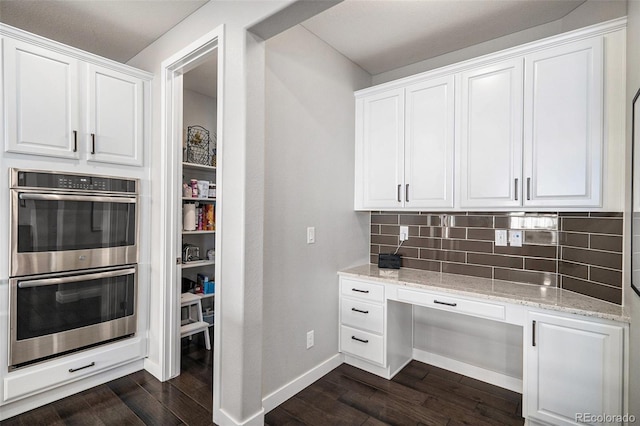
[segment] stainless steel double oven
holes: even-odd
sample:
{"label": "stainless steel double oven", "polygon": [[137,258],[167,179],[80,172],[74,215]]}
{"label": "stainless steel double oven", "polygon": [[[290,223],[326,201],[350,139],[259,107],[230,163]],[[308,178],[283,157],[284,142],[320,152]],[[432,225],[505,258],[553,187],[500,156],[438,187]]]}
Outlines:
{"label": "stainless steel double oven", "polygon": [[138,180],[103,176],[28,170],[10,169],[10,346],[9,367],[15,368],[45,359],[135,334],[136,330],[136,309],[138,246]]}

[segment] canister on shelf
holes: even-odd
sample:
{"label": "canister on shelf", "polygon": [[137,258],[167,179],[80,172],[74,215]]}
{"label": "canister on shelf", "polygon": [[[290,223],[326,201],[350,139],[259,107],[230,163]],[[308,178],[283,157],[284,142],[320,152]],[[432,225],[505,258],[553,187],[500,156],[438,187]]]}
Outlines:
{"label": "canister on shelf", "polygon": [[190,182],[190,184],[192,192],[192,197],[197,198],[198,196],[198,180],[196,179],[191,179]]}
{"label": "canister on shelf", "polygon": [[216,184],[210,182],[209,184],[208,197],[211,198],[215,198],[216,196]]}
{"label": "canister on shelf", "polygon": [[192,231],[196,229],[196,209],[195,204],[191,203],[185,203],[183,206],[183,230],[188,231]]}

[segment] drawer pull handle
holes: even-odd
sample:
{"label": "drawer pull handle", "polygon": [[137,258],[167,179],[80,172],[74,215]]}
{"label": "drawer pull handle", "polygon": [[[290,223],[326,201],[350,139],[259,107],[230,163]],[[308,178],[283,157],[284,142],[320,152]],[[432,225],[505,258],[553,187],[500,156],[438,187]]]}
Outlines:
{"label": "drawer pull handle", "polygon": [[77,371],[85,369],[90,367],[95,366],[95,362],[91,362],[91,363],[85,366],[77,368],[70,368],[68,371],[71,373],[77,372]]}
{"label": "drawer pull handle", "polygon": [[436,304],[438,304],[454,307],[458,306],[457,305],[457,303],[443,302],[438,300],[434,300],[435,305]]}
{"label": "drawer pull handle", "polygon": [[367,290],[362,290],[354,288],[352,288],[352,291],[363,293],[369,293],[369,291]]}
{"label": "drawer pull handle", "polygon": [[364,313],[362,314],[367,314],[370,312],[368,311],[361,310],[354,308],[350,309],[355,312]]}
{"label": "drawer pull handle", "polygon": [[369,342],[368,340],[360,339],[354,336],[352,336],[352,340],[355,340],[363,343],[367,343]]}

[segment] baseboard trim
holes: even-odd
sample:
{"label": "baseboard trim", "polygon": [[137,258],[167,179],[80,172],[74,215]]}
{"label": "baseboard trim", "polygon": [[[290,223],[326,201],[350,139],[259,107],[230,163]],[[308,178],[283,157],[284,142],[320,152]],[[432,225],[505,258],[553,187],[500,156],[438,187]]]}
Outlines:
{"label": "baseboard trim", "polygon": [[267,413],[322,377],[343,363],[343,359],[342,354],[336,354],[330,358],[291,381],[275,391],[265,396],[262,401],[264,412]]}
{"label": "baseboard trim", "polygon": [[451,371],[485,382],[522,394],[523,390],[523,381],[519,379],[476,366],[459,361],[429,352],[413,348],[413,359],[428,364]]}
{"label": "baseboard trim", "polygon": [[145,358],[144,361],[144,369],[160,381],[164,381],[162,375],[162,369],[160,365],[160,364],[154,362],[149,360],[149,358]]}
{"label": "baseboard trim", "polygon": [[217,413],[214,420],[217,425],[222,426],[264,426],[264,417],[265,411],[266,410],[262,409],[244,421],[240,422],[235,419],[227,413],[224,409],[220,409]]}

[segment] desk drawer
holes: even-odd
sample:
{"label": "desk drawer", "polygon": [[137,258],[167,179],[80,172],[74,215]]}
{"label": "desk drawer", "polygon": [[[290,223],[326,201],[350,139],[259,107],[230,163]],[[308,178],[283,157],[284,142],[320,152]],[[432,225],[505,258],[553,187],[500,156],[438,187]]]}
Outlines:
{"label": "desk drawer", "polygon": [[406,302],[449,311],[489,318],[501,320],[505,320],[505,305],[469,300],[450,296],[420,291],[401,289],[397,289],[397,300]]}
{"label": "desk drawer", "polygon": [[369,301],[381,303],[384,301],[384,285],[353,280],[342,278],[341,281],[341,294],[347,296]]}
{"label": "desk drawer", "polygon": [[383,337],[367,332],[341,325],[341,351],[353,355],[382,365],[384,361],[384,351]]}
{"label": "desk drawer", "polygon": [[342,324],[381,334],[383,333],[383,316],[384,310],[383,305],[377,305],[353,299],[343,297],[341,300],[341,320]]}

